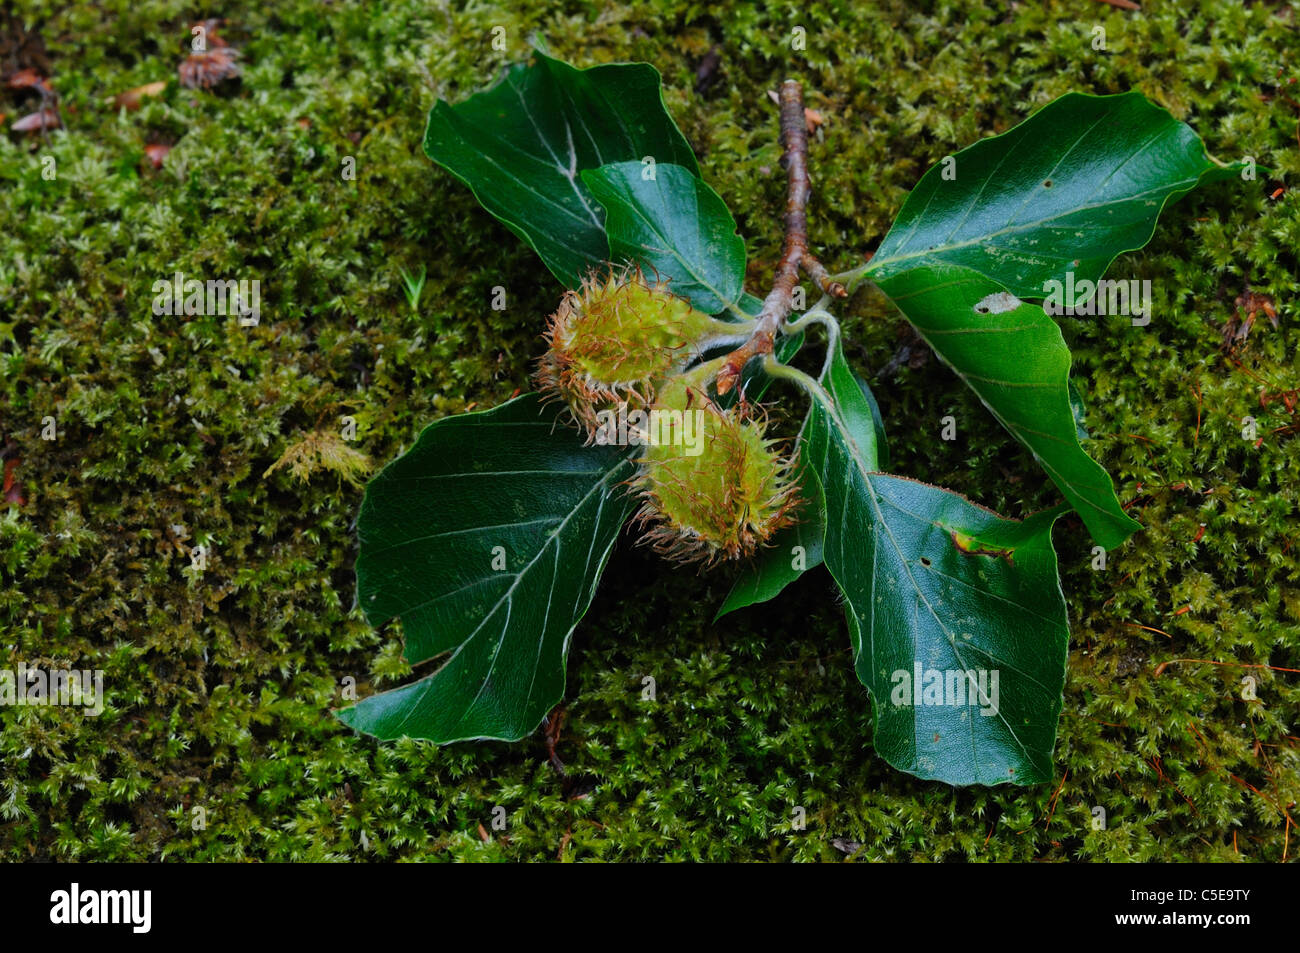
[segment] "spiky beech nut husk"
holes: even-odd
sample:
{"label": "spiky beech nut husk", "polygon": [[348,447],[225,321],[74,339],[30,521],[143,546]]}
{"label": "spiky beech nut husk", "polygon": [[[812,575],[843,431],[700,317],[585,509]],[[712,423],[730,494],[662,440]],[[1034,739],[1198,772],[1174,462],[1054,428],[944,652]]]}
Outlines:
{"label": "spiky beech nut husk", "polygon": [[[633,484],[644,500],[634,522],[647,530],[642,539],[659,553],[678,562],[701,562],[707,565],[752,554],[782,528],[795,522],[797,484],[792,480],[793,460],[780,456],[779,441],[765,438],[766,421],[746,415],[736,408],[723,410],[679,377],[663,386],[650,414],[650,438]],[[673,413],[682,412],[679,424]]]}
{"label": "spiky beech nut husk", "polygon": [[693,308],[687,300],[668,292],[666,281],[650,280],[638,269],[629,266],[586,277],[579,291],[567,291],[544,336],[550,347],[539,363],[535,378],[539,391],[564,401],[591,442],[598,428],[597,413],[625,402],[627,409],[646,409],[654,399],[657,382],[687,364],[712,342],[735,335],[736,329]]}

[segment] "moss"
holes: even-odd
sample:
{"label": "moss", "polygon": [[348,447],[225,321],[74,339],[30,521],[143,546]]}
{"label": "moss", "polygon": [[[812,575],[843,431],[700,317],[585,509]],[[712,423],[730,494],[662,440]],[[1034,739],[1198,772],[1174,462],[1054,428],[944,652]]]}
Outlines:
{"label": "moss", "polygon": [[[243,79],[207,93],[178,87],[190,7],[166,0],[102,5],[34,3],[68,130],[0,141],[0,333],[0,427],[17,448],[25,503],[0,513],[0,629],[4,660],[104,669],[109,708],[96,719],[70,709],[0,708],[0,857],[78,859],[838,859],[845,847],[863,859],[1279,860],[1287,837],[1283,809],[1300,800],[1294,744],[1300,611],[1295,415],[1277,394],[1298,387],[1294,337],[1300,217],[1293,194],[1269,195],[1298,171],[1295,7],[1207,0],[1192,14],[1164,4],[1134,14],[1106,6],[957,4],[704,6],[670,1],[662,15],[592,3],[480,5],[458,12],[410,0],[381,5],[227,2],[225,37],[242,48]],[[1157,312],[1145,330],[1110,320],[1064,319],[1097,455],[1146,529],[1094,572],[1090,542],[1074,520],[1056,532],[1073,630],[1056,783],[1028,790],[955,790],[896,774],[871,754],[868,699],[851,672],[845,628],[826,575],[811,573],[775,604],[708,623],[731,578],[677,571],[621,544],[596,603],[574,639],[557,778],[540,736],[515,745],[380,744],[352,734],[329,716],[350,676],[365,691],[406,678],[398,625],[373,632],[353,609],[353,522],[361,492],[328,473],[262,475],[294,445],[356,418],[355,451],[382,462],[409,445],[426,422],[523,389],[561,290],[525,248],[420,153],[424,116],[436,97],[462,98],[525,52],[529,36],[577,64],[644,58],[664,72],[667,102],[742,225],[760,288],[778,254],[782,184],[769,90],[788,73],[802,78],[825,122],[815,138],[812,240],[832,267],[850,265],[880,240],[910,187],[931,163],[1071,89],[1107,94],[1136,87],[1188,121],[1224,159],[1249,154],[1271,169],[1256,182],[1205,188],[1171,207],[1148,248],[1122,258],[1115,271],[1153,280]],[[1053,501],[1048,481],[950,374],[933,362],[878,384],[896,470],[954,487],[1012,516]],[[262,280],[262,323],[245,329],[232,317],[153,317],[151,285],[175,274]],[[901,319],[869,289],[848,303],[849,358],[859,369],[880,368],[894,352]],[[1234,360],[1221,354],[1219,330],[1247,285],[1278,302],[1280,331],[1261,321]],[[159,79],[172,82],[137,111],[115,111],[112,95]],[[716,44],[722,63],[706,94],[695,93],[697,62]],[[408,306],[399,269],[429,275],[417,310]],[[142,156],[154,142],[174,145],[157,171]],[[952,413],[962,439],[942,442],[939,418]],[[1242,699],[1242,675],[1257,678],[1259,701]],[[1242,416],[1255,417],[1260,444],[1242,438]],[[18,114],[21,94],[6,91],[0,112]],[[57,419],[58,440],[40,439],[45,416]],[[496,25],[507,28],[508,50],[491,49]],[[806,31],[807,51],[791,51],[793,27]],[[491,309],[494,286],[507,289],[507,309]],[[1107,829],[1092,830],[1092,807],[1106,809]],[[207,547],[206,570],[193,569],[193,546]],[[41,178],[43,156],[55,158],[57,179]]]}

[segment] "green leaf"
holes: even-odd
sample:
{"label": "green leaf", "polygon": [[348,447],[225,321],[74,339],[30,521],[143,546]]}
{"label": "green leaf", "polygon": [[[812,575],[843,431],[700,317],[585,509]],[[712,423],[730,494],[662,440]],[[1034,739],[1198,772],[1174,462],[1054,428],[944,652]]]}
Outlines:
{"label": "green leaf", "polygon": [[1077,279],[1097,280],[1118,254],[1147,244],[1161,210],[1171,198],[1187,193],[1201,181],[1221,178],[1237,167],[1213,163],[1195,132],[1137,92],[1106,96],[1072,93],[1062,96],[1004,134],[980,141],[929,170],[906,200],[892,228],[873,257],[866,274],[877,281],[922,266],[949,264],[970,268],[1020,298],[1044,298],[1046,281],[1063,281],[1071,270]]}
{"label": "green leaf", "polygon": [[516,740],[530,733],[562,697],[569,637],[588,607],[613,544],[635,502],[620,485],[635,470],[626,447],[584,447],[579,434],[557,422],[557,411],[530,393],[487,412],[442,419],[427,427],[414,448],[390,464],[368,484],[359,519],[358,600],[372,625],[400,615],[406,639],[404,656],[414,664],[451,652],[437,672],[410,685],[373,695],[336,714],[351,727],[385,739],[407,736],[442,742],[479,738]]}
{"label": "green leaf", "polygon": [[1068,395],[1071,407],[1072,415],[1075,421],[1077,437],[1081,443],[1091,437],[1086,426],[1086,407],[1081,393],[1075,381],[1071,378],[1068,382]]}
{"label": "green leaf", "polygon": [[[800,522],[778,533],[770,546],[755,556],[739,577],[715,616],[714,621],[735,610],[770,600],[805,572],[822,564],[825,504],[819,481],[805,472],[804,452],[801,447],[799,480],[804,503],[797,514]],[[853,374],[844,358],[837,339],[831,348],[827,385],[832,393],[855,383],[870,411],[871,425],[860,414],[851,414],[845,419],[856,443],[871,460],[873,469],[883,466],[887,451],[883,422],[876,400],[865,380]],[[793,353],[783,355],[780,343],[777,349],[778,359],[787,364]]]}
{"label": "green leaf", "polygon": [[744,569],[715,615],[715,621],[736,610],[771,600],[804,573],[822,564],[824,502],[821,497],[820,483],[815,479],[800,475],[803,504],[798,513],[799,522],[779,532],[773,539],[771,545],[760,552]]}
{"label": "green leaf", "polygon": [[1038,514],[1022,522],[1004,519],[946,490],[874,471],[874,452],[858,421],[870,420],[870,407],[858,388],[838,381],[848,369],[838,352],[823,382],[830,400],[815,403],[803,435],[808,467],[822,485],[826,508],[824,560],[844,596],[857,674],[873,699],[875,748],[893,767],[918,776],[957,785],[1043,782],[1053,776],[1052,754],[1062,699],[1068,641],[1066,615],[1050,533],[1059,510]]}
{"label": "green leaf", "polygon": [[[841,428],[840,436],[853,451],[855,458],[870,472],[879,469],[880,443],[883,438],[883,424],[877,425],[879,411],[874,398],[864,381],[853,372],[843,353],[841,336],[836,332],[829,343],[827,360],[819,382],[835,406]],[[821,432],[819,421],[826,409],[814,400],[800,437],[800,458],[818,458],[824,455],[824,448],[813,439]]]}
{"label": "green leaf", "polygon": [[863,395],[871,410],[875,434],[875,441],[877,460],[877,469],[884,470],[889,467],[889,452],[883,418],[877,401],[866,380],[860,376],[855,374],[855,378]]}
{"label": "green leaf", "polygon": [[610,164],[581,173],[582,180],[605,209],[611,259],[632,261],[670,281],[670,291],[689,299],[695,308],[711,315],[732,307],[742,295],[745,272],[745,245],[723,200],[691,170],[662,161],[649,166],[637,161]]}
{"label": "green leaf", "polygon": [[663,106],[659,74],[650,64],[608,64],[581,71],[538,52],[532,64],[511,66],[497,85],[454,106],[440,100],[431,111],[424,141],[425,153],[472,189],[480,204],[535,249],[552,273],[568,287],[576,287],[583,275],[610,257],[603,211],[581,180],[580,172],[613,162],[653,157],[658,163],[674,163],[697,174],[695,155]]}
{"label": "green leaf", "polygon": [[[1007,428],[1030,448],[1102,546],[1117,546],[1141,526],[1122,511],[1108,475],[1081,449],[1082,428],[1071,411],[1068,389],[1069,353],[1057,329],[1042,310],[1017,299],[1044,298],[1062,286],[1089,289],[1118,254],[1147,243],[1163,205],[1202,182],[1223,178],[1237,168],[1212,162],[1194,131],[1136,92],[1110,96],[1066,94],[1003,135],[981,141],[928,171],[913,191],[866,271]],[[1080,305],[1084,290],[1065,306]]]}
{"label": "green leaf", "polygon": [[1058,326],[1039,306],[1013,299],[995,282],[965,267],[937,262],[882,280],[879,284],[941,358],[961,377],[1005,427],[1025,444],[1078,513],[1096,541],[1108,549],[1119,545],[1141,526],[1122,510],[1108,473],[1083,450],[1068,390],[1070,354]]}

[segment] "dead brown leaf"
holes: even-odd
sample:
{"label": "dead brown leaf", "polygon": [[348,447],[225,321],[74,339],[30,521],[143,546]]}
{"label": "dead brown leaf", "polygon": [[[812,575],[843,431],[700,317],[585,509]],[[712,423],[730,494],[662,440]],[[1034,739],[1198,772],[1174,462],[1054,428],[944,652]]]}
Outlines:
{"label": "dead brown leaf", "polygon": [[155,169],[160,169],[166,156],[174,146],[160,143],[152,143],[146,145],[144,150],[145,154]]}
{"label": "dead brown leaf", "polygon": [[1263,312],[1275,330],[1280,327],[1275,304],[1271,296],[1248,289],[1234,299],[1234,313],[1222,329],[1224,347],[1233,352],[1244,345],[1259,313]]}
{"label": "dead brown leaf", "polygon": [[139,109],[144,98],[160,95],[165,90],[167,83],[163,81],[158,81],[133,88],[118,94],[114,99],[114,105],[119,108],[125,108],[129,110]]}
{"label": "dead brown leaf", "polygon": [[16,120],[9,129],[14,132],[34,132],[49,128],[58,128],[61,124],[57,111],[50,109],[42,109]]}
{"label": "dead brown leaf", "polygon": [[190,89],[210,89],[222,82],[240,76],[240,68],[236,60],[240,53],[229,47],[224,46],[204,52],[194,52],[177,68],[181,84]]}
{"label": "dead brown leaf", "polygon": [[7,86],[12,89],[19,89],[36,87],[48,91],[49,87],[44,78],[36,69],[29,67],[17,71],[11,74],[6,81]]}

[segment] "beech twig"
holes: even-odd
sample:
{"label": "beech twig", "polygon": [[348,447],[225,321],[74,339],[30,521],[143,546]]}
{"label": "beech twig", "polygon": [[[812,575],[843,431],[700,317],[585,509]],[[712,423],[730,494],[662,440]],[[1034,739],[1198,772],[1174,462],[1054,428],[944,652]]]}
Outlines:
{"label": "beech twig", "polygon": [[806,207],[811,194],[811,183],[807,168],[808,140],[801,84],[787,79],[780,88],[780,137],[785,152],[781,161],[788,175],[788,196],[784,219],[785,235],[783,253],[776,269],[772,289],[766,297],[750,338],[730,354],[716,381],[719,395],[728,393],[735,385],[744,367],[752,358],[772,353],[776,334],[793,309],[792,297],[801,269],[828,295],[841,298],[847,295],[844,286],[830,276],[825,268],[808,249]]}

